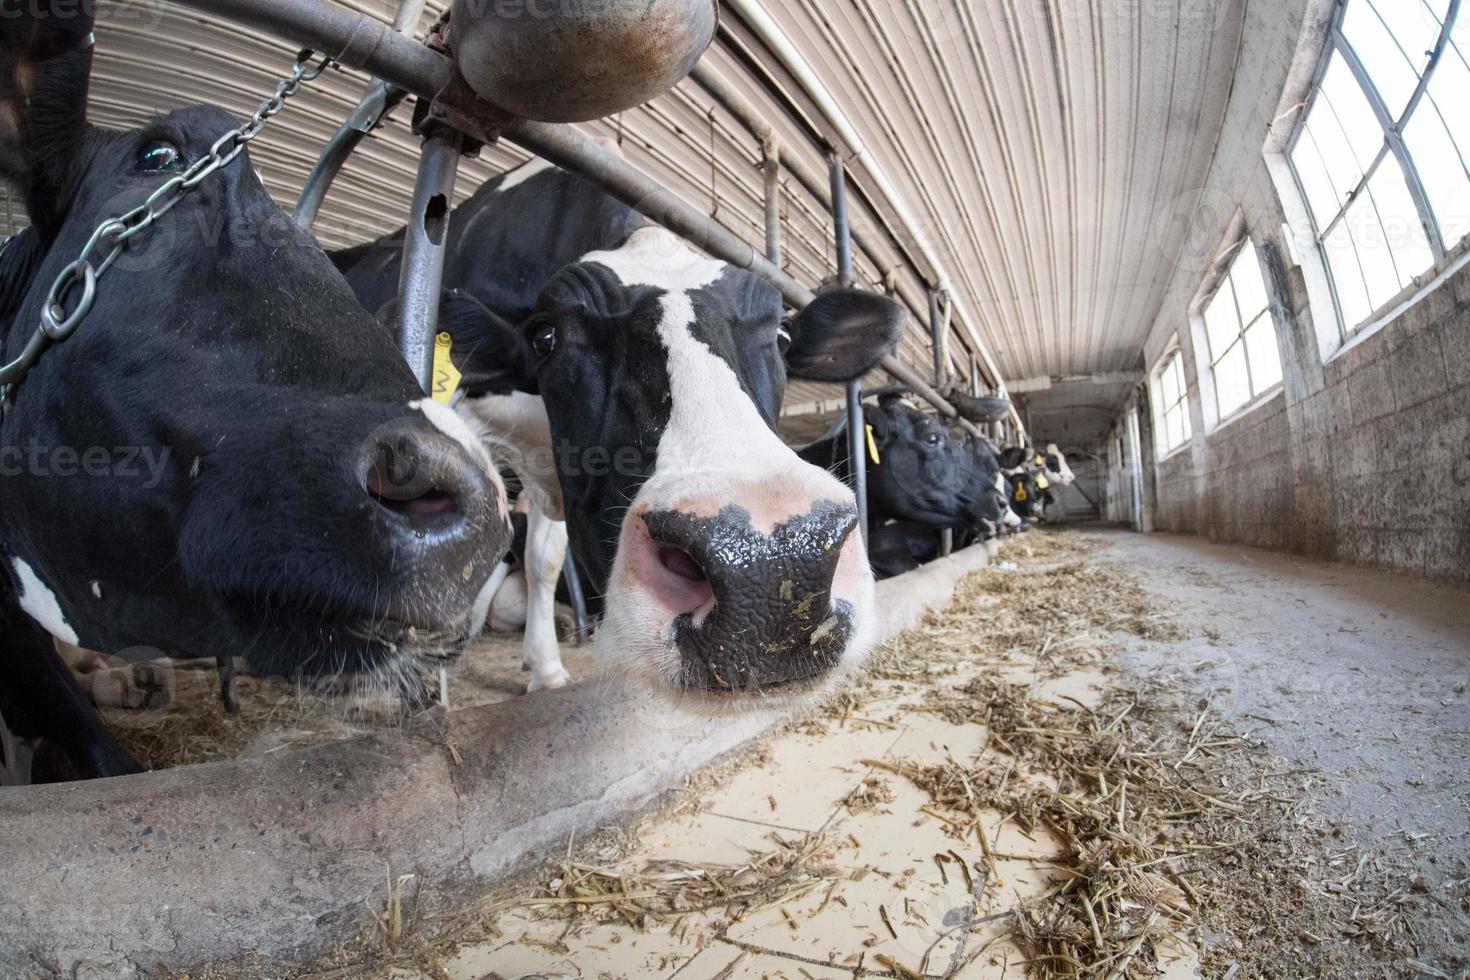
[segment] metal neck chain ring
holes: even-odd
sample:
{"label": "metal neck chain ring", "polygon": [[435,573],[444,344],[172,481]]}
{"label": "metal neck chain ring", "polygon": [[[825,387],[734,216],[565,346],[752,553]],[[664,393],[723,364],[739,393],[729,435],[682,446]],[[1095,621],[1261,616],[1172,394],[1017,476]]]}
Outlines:
{"label": "metal neck chain ring", "polygon": [[[334,62],[324,55],[318,62],[316,52],[306,48],[299,52],[291,72],[243,125],[227,132],[214,143],[207,154],[156,188],[141,205],[98,224],[77,258],[66,266],[53,282],[41,310],[40,323],[18,357],[0,368],[0,405],[8,412],[16,387],[47,346],[71,335],[94,304],[98,282],[133,238],[144,232],[208,176],[230,164],[261,131],[267,121],[281,111],[287,99],[297,94],[302,84],[317,79]],[[66,302],[72,293],[80,293],[75,306],[68,312]],[[101,256],[94,264],[93,252]]]}

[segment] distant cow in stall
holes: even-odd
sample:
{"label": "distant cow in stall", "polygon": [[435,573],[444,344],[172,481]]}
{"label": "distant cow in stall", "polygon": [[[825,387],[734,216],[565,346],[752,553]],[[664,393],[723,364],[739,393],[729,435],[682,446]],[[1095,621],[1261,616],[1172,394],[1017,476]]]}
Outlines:
{"label": "distant cow in stall", "polygon": [[[954,528],[963,539],[993,537],[1010,516],[1007,506],[1009,488],[1001,475],[998,457],[987,441],[953,431],[940,418],[912,407],[896,394],[864,406],[866,439],[871,439],[864,462],[867,478],[871,560],[880,577],[889,577],[914,568],[938,555],[938,532]],[[846,477],[850,469],[845,423],[827,437],[801,450],[802,458]]]}
{"label": "distant cow in stall", "polygon": [[[895,345],[905,323],[902,308],[889,299],[851,288],[829,291],[786,321],[777,289],[751,272],[706,257],[580,178],[535,161],[478,189],[450,218],[440,328],[452,336],[452,361],[463,376],[457,408],[491,443],[507,447],[543,521],[540,541],[533,518],[527,547],[528,616],[526,655],[536,688],[565,681],[551,626],[551,598],[566,534],[593,606],[602,606],[593,654],[666,692],[693,696],[701,705],[734,692],[802,694],[858,662],[872,645],[876,623],[873,586],[850,489],[788,450],[774,431],[787,377],[837,382],[866,373]],[[401,238],[392,236],[334,257],[369,308],[388,302],[398,279]],[[532,641],[532,628],[545,628],[545,642]],[[564,515],[566,531],[551,528]]]}
{"label": "distant cow in stall", "polygon": [[[504,490],[482,446],[455,413],[426,399],[388,333],[364,310],[323,252],[274,205],[243,154],[188,192],[98,280],[91,309],[71,336],[48,344],[12,390],[0,430],[0,671],[0,715],[15,735],[51,739],[83,778],[134,772],[140,767],[103,728],[53,647],[53,639],[112,654],[244,657],[262,675],[296,678],[359,673],[388,684],[416,683],[421,671],[455,656],[467,638],[471,611],[509,538]],[[0,175],[20,189],[33,225],[10,242],[0,265],[0,325],[7,362],[33,339],[51,285],[103,221],[128,210],[204,155],[236,122],[215,108],[184,108],[129,131],[104,131],[85,122],[93,22],[88,4],[54,14],[43,1],[0,30]],[[80,289],[62,298],[74,310]]]}
{"label": "distant cow in stall", "polygon": [[1009,447],[1001,452],[1001,465],[1012,486],[1011,509],[1025,521],[1040,521],[1044,519],[1046,508],[1056,502],[1054,487],[1067,486],[1074,482],[1075,477],[1064,455],[1054,443],[1047,445],[1044,453],[1027,446]]}

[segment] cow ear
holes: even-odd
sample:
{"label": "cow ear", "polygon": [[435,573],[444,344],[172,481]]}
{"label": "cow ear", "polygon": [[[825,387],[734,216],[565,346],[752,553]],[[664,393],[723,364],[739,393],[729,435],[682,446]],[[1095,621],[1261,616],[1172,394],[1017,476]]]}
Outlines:
{"label": "cow ear", "polygon": [[508,394],[513,391],[537,393],[535,358],[522,332],[470,294],[460,290],[451,290],[440,303],[439,330],[451,334],[452,359],[462,375],[461,387],[472,397],[490,394]]}
{"label": "cow ear", "polygon": [[91,64],[94,4],[59,0],[34,0],[7,12],[5,27],[0,32],[0,176],[17,184],[23,190],[30,219],[45,236],[53,232],[65,216],[75,189],[75,167],[86,132],[86,105]]}
{"label": "cow ear", "polygon": [[785,354],[789,376],[811,381],[842,382],[863,376],[871,370],[896,346],[905,324],[905,312],[901,305],[887,297],[857,289],[839,288],[819,295],[804,309],[789,321],[791,343]]}

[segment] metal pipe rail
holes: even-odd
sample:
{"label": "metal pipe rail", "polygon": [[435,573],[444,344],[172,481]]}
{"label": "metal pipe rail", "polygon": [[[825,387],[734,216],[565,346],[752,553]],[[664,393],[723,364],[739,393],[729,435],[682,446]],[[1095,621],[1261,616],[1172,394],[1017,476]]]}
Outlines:
{"label": "metal pipe rail", "polygon": [[[264,31],[287,41],[323,52],[345,67],[358,68],[418,96],[431,100],[443,94],[455,77],[451,60],[368,16],[323,0],[170,0],[176,4]],[[500,135],[560,167],[588,178],[619,200],[725,262],[755,272],[770,281],[793,308],[802,309],[815,298],[815,292],[782,271],[747,242],[587,136],[568,125],[515,120],[502,127]],[[879,365],[886,373],[908,385],[916,395],[975,435],[980,433],[917,373],[890,354]],[[483,102],[460,105],[471,118]],[[494,134],[488,131],[466,133],[476,138],[493,138]]]}

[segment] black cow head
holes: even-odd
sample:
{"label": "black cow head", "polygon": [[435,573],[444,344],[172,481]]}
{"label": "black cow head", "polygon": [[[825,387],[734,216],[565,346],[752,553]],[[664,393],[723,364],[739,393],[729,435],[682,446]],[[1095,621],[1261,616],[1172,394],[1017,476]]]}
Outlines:
{"label": "black cow head", "polygon": [[[452,411],[425,399],[389,335],[363,310],[320,249],[275,207],[243,154],[202,182],[128,248],[98,283],[95,301],[74,335],[49,346],[14,392],[0,431],[0,554],[21,606],[52,635],[101,651],[141,648],[194,656],[246,656],[261,673],[300,677],[366,669],[387,679],[459,649],[474,601],[509,538],[503,489],[483,450]],[[6,22],[0,49],[0,167],[24,194],[33,224],[0,258],[0,327],[6,360],[17,354],[37,327],[46,291],[100,223],[127,210],[201,156],[235,124],[222,110],[201,107],[177,111],[130,132],[98,129],[85,123],[90,20],[69,3],[70,16]]]}
{"label": "black cow head", "polygon": [[806,691],[870,649],[875,623],[871,580],[850,491],[825,471],[802,462],[773,431],[788,376],[827,381],[860,376],[892,349],[904,323],[902,308],[886,298],[852,289],[829,290],[783,325],[781,297],[768,282],[749,272],[698,255],[672,235],[652,225],[634,232],[620,247],[587,255],[555,274],[526,323],[511,326],[484,310],[446,316],[456,349],[469,352],[461,368],[483,390],[539,392],[545,406],[574,557],[606,601],[596,650],[666,688],[715,696],[741,691]]}
{"label": "black cow head", "polygon": [[889,396],[876,405],[865,406],[865,418],[872,431],[877,458],[868,460],[868,485],[871,505],[884,515],[937,527],[963,527],[991,531],[1004,514],[1005,505],[997,457],[986,442],[951,430],[936,416],[919,411],[896,396]]}

